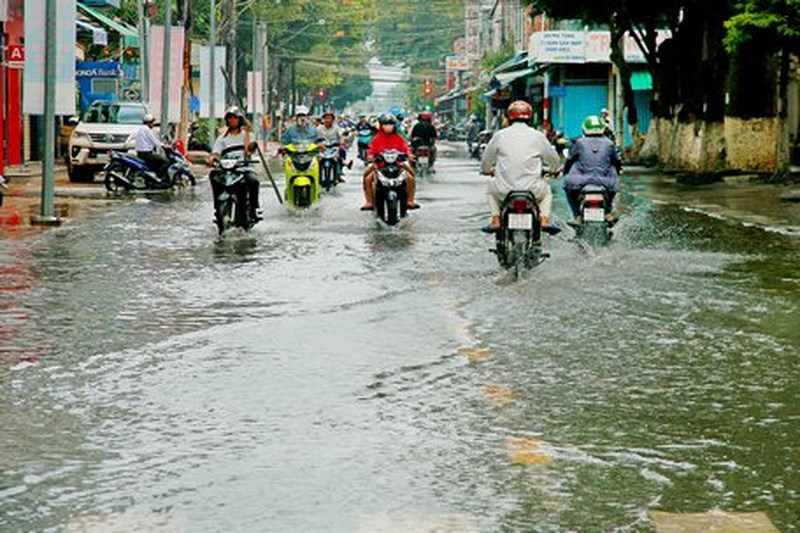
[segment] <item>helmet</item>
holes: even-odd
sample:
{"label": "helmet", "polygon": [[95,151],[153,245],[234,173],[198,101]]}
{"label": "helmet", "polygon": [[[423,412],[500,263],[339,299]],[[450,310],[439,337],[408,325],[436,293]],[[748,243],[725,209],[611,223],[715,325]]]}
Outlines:
{"label": "helmet", "polygon": [[531,119],[533,115],[533,111],[531,106],[527,101],[521,100],[516,100],[509,105],[508,110],[508,118],[510,122],[519,121],[527,121]]}
{"label": "helmet", "polygon": [[600,112],[602,114],[609,114],[609,110],[606,108],[602,108]]}
{"label": "helmet", "polygon": [[142,123],[145,124],[150,124],[155,122],[155,118],[152,114],[148,113],[142,117]]}
{"label": "helmet", "polygon": [[592,115],[585,118],[583,122],[582,127],[584,135],[602,135],[604,131],[605,127],[602,121],[595,115]]}
{"label": "helmet", "polygon": [[295,110],[295,114],[296,116],[301,115],[308,115],[309,113],[309,108],[304,105],[298,105]]}
{"label": "helmet", "polygon": [[431,120],[433,116],[431,112],[429,111],[424,111],[419,114],[419,119],[422,120],[430,121]]}
{"label": "helmet", "polygon": [[242,119],[243,115],[238,106],[229,107],[224,116],[226,120],[233,117]]}
{"label": "helmet", "polygon": [[378,121],[380,125],[387,124],[391,124],[396,125],[396,121],[397,121],[396,117],[390,113],[383,113],[378,117]]}

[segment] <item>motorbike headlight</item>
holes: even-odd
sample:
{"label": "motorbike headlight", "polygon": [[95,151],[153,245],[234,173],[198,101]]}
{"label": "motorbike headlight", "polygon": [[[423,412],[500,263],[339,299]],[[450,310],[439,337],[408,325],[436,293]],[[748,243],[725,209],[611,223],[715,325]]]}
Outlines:
{"label": "motorbike headlight", "polygon": [[228,170],[234,169],[238,161],[234,159],[224,159],[220,160],[220,165],[223,169]]}

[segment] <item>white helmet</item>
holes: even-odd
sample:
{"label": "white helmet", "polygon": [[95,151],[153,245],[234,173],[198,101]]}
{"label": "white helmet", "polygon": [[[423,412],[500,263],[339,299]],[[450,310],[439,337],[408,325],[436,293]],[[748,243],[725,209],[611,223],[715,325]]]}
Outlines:
{"label": "white helmet", "polygon": [[295,115],[308,115],[309,113],[309,108],[304,105],[300,105],[296,107],[295,111]]}
{"label": "white helmet", "polygon": [[155,118],[152,114],[148,113],[142,117],[142,123],[145,124],[149,124],[155,122]]}

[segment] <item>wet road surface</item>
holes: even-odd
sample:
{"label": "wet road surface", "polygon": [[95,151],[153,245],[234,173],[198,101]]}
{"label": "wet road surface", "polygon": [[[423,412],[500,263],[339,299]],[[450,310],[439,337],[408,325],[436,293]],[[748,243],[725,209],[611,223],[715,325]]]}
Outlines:
{"label": "wet road surface", "polygon": [[[544,244],[553,257],[516,284],[499,270],[489,238],[476,230],[486,222],[484,183],[473,160],[442,158],[438,173],[420,183],[417,210],[399,228],[387,229],[357,209],[361,202],[357,171],[313,213],[290,213],[262,186],[267,218],[248,235],[216,237],[207,181],[192,195],[130,199],[99,205],[62,228],[23,236],[3,228],[0,319],[0,530],[164,531],[650,531],[647,510],[765,512],[780,531],[796,531],[800,522],[800,419],[797,382],[800,377],[800,241],[788,231],[769,231],[670,203],[681,194],[632,171],[624,178],[623,217],[610,247],[589,251],[573,241],[569,228]],[[566,204],[557,188],[555,212],[566,221]]]}

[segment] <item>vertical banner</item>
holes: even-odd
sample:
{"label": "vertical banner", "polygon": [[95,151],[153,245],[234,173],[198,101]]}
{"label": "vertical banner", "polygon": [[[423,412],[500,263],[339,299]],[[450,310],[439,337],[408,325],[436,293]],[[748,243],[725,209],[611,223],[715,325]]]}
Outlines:
{"label": "vertical banner", "polygon": [[[215,70],[214,109],[216,118],[223,118],[225,111],[226,92],[225,81],[221,69],[225,64],[225,46],[215,46]],[[210,97],[210,80],[211,76],[210,69],[210,46],[201,46],[200,51],[200,116],[204,118],[208,118],[210,113],[209,107]]]}
{"label": "vertical banner", "polygon": [[[148,76],[149,88],[149,101],[148,105],[150,113],[156,117],[160,117],[165,39],[165,31],[164,26],[154,26],[150,27]],[[183,73],[184,27],[172,26],[171,31],[170,47],[169,106],[168,118],[170,122],[180,122],[180,116]]]}
{"label": "vertical banner", "polygon": [[44,115],[45,74],[45,53],[56,53],[56,73],[55,77],[56,89],[56,115],[73,115],[75,111],[75,46],[76,4],[75,0],[59,0],[56,7],[57,13],[55,24],[56,30],[56,50],[45,51],[46,25],[46,0],[25,0],[25,15],[24,19],[25,45],[24,82],[23,113],[35,115]]}
{"label": "vertical banner", "polygon": [[259,114],[263,114],[263,72],[259,71],[247,71],[247,99],[246,103],[248,112]]}

